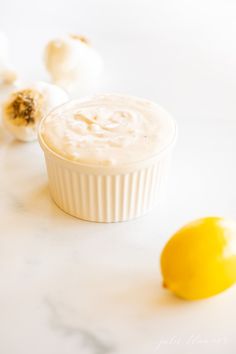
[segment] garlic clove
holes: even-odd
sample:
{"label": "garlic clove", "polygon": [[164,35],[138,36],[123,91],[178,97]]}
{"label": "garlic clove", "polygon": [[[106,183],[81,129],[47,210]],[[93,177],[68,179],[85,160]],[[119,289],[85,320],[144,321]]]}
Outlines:
{"label": "garlic clove", "polygon": [[38,125],[43,116],[49,113],[51,109],[67,101],[69,96],[60,88],[56,86],[42,82],[38,82],[27,87],[12,93],[10,95],[3,105],[3,122],[5,126],[12,135],[19,140],[28,142],[36,140],[37,136],[37,131]]}
{"label": "garlic clove", "polygon": [[51,77],[53,82],[62,87],[71,93],[83,94],[87,93],[96,86],[103,69],[103,61],[100,55],[89,43],[85,37],[74,35],[68,35],[49,42],[45,50],[45,65]]}

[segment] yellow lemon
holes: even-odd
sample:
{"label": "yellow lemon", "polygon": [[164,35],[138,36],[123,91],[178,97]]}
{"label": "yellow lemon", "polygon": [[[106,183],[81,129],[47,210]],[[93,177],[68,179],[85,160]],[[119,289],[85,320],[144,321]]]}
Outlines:
{"label": "yellow lemon", "polygon": [[161,260],[161,269],[164,281],[164,286],[180,297],[190,300],[200,299],[209,297],[221,292],[228,288],[236,282],[236,223],[222,218],[214,217],[208,217],[193,222],[180,229],[168,242],[162,251]]}

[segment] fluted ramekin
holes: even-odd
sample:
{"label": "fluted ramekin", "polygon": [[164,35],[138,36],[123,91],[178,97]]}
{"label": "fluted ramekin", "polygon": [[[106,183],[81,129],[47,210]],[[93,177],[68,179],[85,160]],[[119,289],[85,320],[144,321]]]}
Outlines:
{"label": "fluted ramekin", "polygon": [[42,121],[39,128],[39,142],[44,152],[49,180],[49,186],[52,198],[59,207],[67,213],[78,218],[90,221],[99,222],[115,222],[126,221],[143,215],[150,211],[160,198],[168,172],[174,143],[176,139],[176,125],[171,142],[158,153],[144,160],[121,165],[107,166],[88,165],[75,161],[69,160],[53,151],[45,142],[41,133],[41,129]]}

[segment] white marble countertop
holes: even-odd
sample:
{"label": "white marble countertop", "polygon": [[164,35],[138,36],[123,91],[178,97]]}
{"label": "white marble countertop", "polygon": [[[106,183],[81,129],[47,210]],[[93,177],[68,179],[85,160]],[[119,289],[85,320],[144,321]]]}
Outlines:
{"label": "white marble countertop", "polygon": [[174,154],[172,171],[165,202],[147,216],[127,223],[109,224],[98,224],[81,221],[65,214],[54,205],[49,195],[43,155],[37,143],[23,144],[12,141],[0,125],[0,354],[236,354],[236,287],[208,300],[196,302],[181,301],[162,288],[159,264],[159,255],[167,239],[180,227],[187,222],[202,216],[219,215],[236,219],[236,166],[235,162],[236,140],[236,108],[235,104],[236,78],[235,64],[236,60],[236,3],[220,0],[214,3],[210,0],[200,0],[196,2],[165,0],[74,1],[67,0],[68,9],[57,0],[42,0],[38,2],[9,0],[1,7],[0,16],[1,24],[10,37],[15,63],[24,79],[46,79],[42,63],[42,49],[47,40],[62,32],[81,33],[89,36],[104,56],[106,72],[100,91],[128,93],[156,100],[176,117],[179,128],[179,137]]}
{"label": "white marble countertop", "polygon": [[180,226],[187,221],[203,215],[215,214],[235,217],[236,194],[235,187],[236,174],[234,161],[236,122],[189,121],[180,126],[180,137],[176,149],[166,203],[146,216],[132,222],[113,224],[97,224],[80,221],[65,214],[56,207],[49,196],[42,152],[37,143],[24,144],[15,142],[5,135],[1,127],[0,144],[0,208],[1,212],[0,231],[0,353],[5,354],[78,354],[102,354],[115,353],[119,354],[190,353],[234,353],[236,348],[235,331],[236,308],[235,303],[236,287],[210,300],[190,303],[181,301],[162,289],[159,268],[159,254],[167,238]]}

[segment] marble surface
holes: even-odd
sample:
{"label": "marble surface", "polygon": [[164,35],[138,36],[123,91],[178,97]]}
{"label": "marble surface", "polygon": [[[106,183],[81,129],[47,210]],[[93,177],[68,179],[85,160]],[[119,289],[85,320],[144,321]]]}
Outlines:
{"label": "marble surface", "polygon": [[80,33],[88,36],[104,57],[105,71],[100,92],[128,93],[157,101],[176,117],[179,128],[179,136],[173,159],[173,165],[165,201],[147,216],[127,223],[111,224],[95,224],[81,221],[65,214],[54,205],[49,194],[43,155],[37,143],[23,144],[13,141],[0,125],[0,354],[232,354],[236,354],[236,287],[206,301],[192,302],[181,301],[163,289],[159,266],[159,255],[166,241],[174,231],[190,220],[207,215],[218,215],[236,219],[236,167],[235,162],[236,140],[236,107],[235,103],[236,81],[235,63],[236,59],[236,2],[228,0],[201,0],[194,2],[183,0],[113,0],[87,1],[67,0],[66,11],[64,2],[56,0],[42,0],[38,2],[27,0],[8,0],[2,4],[0,14],[1,26],[10,37],[14,62],[23,80],[48,79],[42,64],[43,48],[46,42],[60,33]]}
{"label": "marble surface", "polygon": [[0,208],[1,212],[0,229],[0,353],[5,354],[108,354],[200,353],[221,353],[234,354],[236,349],[235,328],[236,311],[235,304],[236,287],[210,300],[189,303],[179,300],[162,288],[159,266],[159,255],[166,240],[178,227],[189,220],[204,215],[222,215],[236,217],[236,197],[235,186],[236,174],[234,161],[236,122],[200,121],[180,123],[180,137],[175,151],[172,171],[165,202],[147,216],[127,223],[109,224],[98,224],[81,221],[67,215],[58,209],[50,199],[43,155],[37,143],[24,144],[13,141],[0,127]]}

